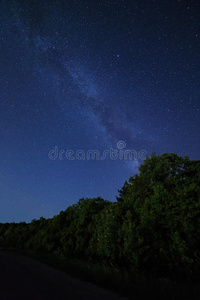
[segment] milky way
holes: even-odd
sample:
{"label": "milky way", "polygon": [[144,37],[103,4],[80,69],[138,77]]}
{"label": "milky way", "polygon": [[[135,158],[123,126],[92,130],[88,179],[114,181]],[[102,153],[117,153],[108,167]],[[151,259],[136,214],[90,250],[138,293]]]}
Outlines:
{"label": "milky way", "polygon": [[[192,159],[199,159],[200,95],[200,57],[199,36],[200,28],[199,3],[194,1],[65,1],[2,1],[0,5],[1,29],[1,72],[0,85],[2,142],[1,151],[1,174],[2,188],[0,208],[2,213],[0,221],[28,221],[41,216],[50,217],[74,203],[80,198],[101,196],[112,201],[126,179],[135,174],[143,160],[137,155],[142,151],[148,155],[152,153],[174,152],[180,155],[187,155]],[[54,149],[79,151],[97,150],[101,156],[103,151],[112,149],[118,151],[119,140],[124,146],[123,150],[134,150],[137,156],[134,160],[116,159],[94,160],[69,160],[64,157],[51,160],[48,153]]]}

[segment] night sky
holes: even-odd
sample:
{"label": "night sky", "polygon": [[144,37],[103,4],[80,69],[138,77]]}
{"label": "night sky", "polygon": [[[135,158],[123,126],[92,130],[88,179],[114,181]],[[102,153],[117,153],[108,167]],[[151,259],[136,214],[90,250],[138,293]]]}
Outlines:
{"label": "night sky", "polygon": [[[121,0],[116,1],[86,0],[56,1],[34,0],[14,1],[1,0],[0,5],[0,56],[1,60],[0,93],[0,119],[1,137],[0,154],[1,158],[0,173],[1,186],[0,201],[0,222],[29,222],[42,216],[46,218],[52,217],[84,197],[100,197],[113,201],[126,180],[135,174],[146,156],[150,156],[154,152],[158,154],[174,152],[182,156],[188,155],[190,159],[200,159],[200,42],[200,2],[179,0]],[[89,156],[88,150],[96,150],[96,154]],[[125,156],[125,150],[132,150],[131,155]]]}

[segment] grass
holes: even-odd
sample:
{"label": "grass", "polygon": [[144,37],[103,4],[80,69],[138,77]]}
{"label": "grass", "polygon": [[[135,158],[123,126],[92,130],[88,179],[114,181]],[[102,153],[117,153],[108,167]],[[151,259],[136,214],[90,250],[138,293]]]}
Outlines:
{"label": "grass", "polygon": [[17,251],[17,252],[40,261],[48,265],[66,272],[72,276],[92,283],[115,292],[122,296],[125,296],[135,300],[144,300],[148,299],[161,300],[200,300],[200,288],[192,283],[188,282],[180,283],[182,282],[173,282],[166,278],[161,278],[157,279],[153,278],[146,278],[127,271],[127,270],[109,266],[105,263],[93,262],[88,262],[81,260],[71,258],[56,254],[47,254],[36,252],[24,251]]}

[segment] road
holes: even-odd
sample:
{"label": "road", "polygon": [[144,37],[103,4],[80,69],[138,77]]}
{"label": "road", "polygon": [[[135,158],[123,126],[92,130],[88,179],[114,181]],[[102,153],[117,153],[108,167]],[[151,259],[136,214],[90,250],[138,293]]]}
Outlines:
{"label": "road", "polygon": [[123,300],[128,299],[124,297],[120,297],[114,293],[100,288],[92,284],[71,277],[66,273],[48,266],[42,263],[14,252],[0,250],[0,300],[63,300],[61,299],[70,300]]}

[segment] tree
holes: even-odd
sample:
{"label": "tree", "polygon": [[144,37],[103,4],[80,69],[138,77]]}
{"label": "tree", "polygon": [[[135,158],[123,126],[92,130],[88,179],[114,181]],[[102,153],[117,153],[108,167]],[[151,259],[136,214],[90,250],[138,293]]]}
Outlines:
{"label": "tree", "polygon": [[[200,161],[190,161],[188,157],[181,157],[173,153],[169,154],[165,153],[160,156],[153,154],[150,159],[149,156],[139,168],[140,174],[130,178],[119,192],[118,203],[127,210],[129,209],[135,225],[131,235],[129,232],[129,242],[134,236],[137,237],[137,244],[134,238],[135,249],[132,250],[137,252],[140,266],[150,272],[155,272],[165,273],[166,271],[184,273],[191,271],[195,262],[199,259],[200,223]],[[123,224],[127,226],[127,221]]]}

